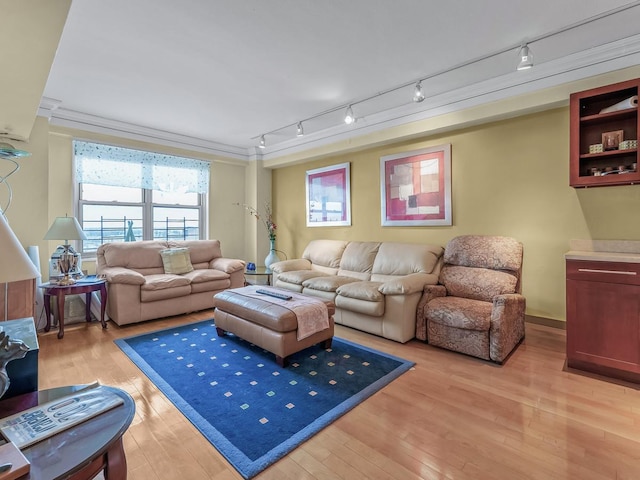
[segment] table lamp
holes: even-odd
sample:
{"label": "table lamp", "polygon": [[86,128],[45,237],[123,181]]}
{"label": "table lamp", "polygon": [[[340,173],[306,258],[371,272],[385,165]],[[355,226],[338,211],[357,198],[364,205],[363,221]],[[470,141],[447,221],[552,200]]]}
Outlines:
{"label": "table lamp", "polygon": [[38,278],[40,274],[13,232],[9,226],[4,215],[0,214],[0,283],[5,283],[4,296],[4,321],[8,320],[8,283],[18,281]]}
{"label": "table lamp", "polygon": [[58,270],[64,277],[57,282],[61,285],[67,285],[74,284],[75,280],[70,276],[75,273],[79,273],[79,264],[80,256],[69,243],[69,240],[86,240],[87,238],[76,218],[67,216],[63,217],[57,217],[44,237],[45,240],[64,240],[65,244],[57,248],[62,250],[57,260]]}

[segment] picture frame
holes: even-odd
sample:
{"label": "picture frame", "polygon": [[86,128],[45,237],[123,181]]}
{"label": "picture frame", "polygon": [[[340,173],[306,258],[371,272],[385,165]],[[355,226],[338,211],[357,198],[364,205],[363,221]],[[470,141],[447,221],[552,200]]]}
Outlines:
{"label": "picture frame", "polygon": [[350,162],[306,171],[306,209],[307,227],[346,226],[351,226],[350,185]]}
{"label": "picture frame", "polygon": [[380,161],[381,203],[381,226],[452,226],[451,199],[451,143],[382,157]]}
{"label": "picture frame", "polygon": [[619,144],[624,140],[624,130],[615,130],[617,131],[602,132],[602,144],[604,150],[615,150],[619,148]]}

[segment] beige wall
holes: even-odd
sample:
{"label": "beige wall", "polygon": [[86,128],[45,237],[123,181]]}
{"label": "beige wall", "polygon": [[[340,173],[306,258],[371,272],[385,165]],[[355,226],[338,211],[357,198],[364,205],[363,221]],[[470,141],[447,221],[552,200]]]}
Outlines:
{"label": "beige wall", "polygon": [[[235,258],[245,258],[245,242],[244,222],[237,222],[243,213],[231,204],[233,200],[244,202],[246,163],[225,159],[215,158],[209,155],[108,136],[59,128],[52,129],[45,118],[38,117],[28,143],[14,142],[15,147],[29,150],[33,156],[18,160],[22,168],[9,179],[14,191],[13,203],[7,212],[9,223],[24,247],[31,245],[39,245],[41,268],[44,280],[48,279],[48,259],[58,243],[44,241],[43,237],[56,216],[74,215],[72,161],[72,141],[74,137],[135,148],[202,159],[211,161],[211,179],[210,183],[208,228],[209,238],[220,239],[224,256]],[[84,258],[82,267],[90,273],[95,272],[95,262]]]}
{"label": "beige wall", "polygon": [[[450,133],[362,151],[274,170],[273,175],[274,204],[279,231],[278,248],[285,251],[290,258],[299,256],[310,239],[321,238],[444,244],[454,236],[464,234],[491,234],[513,236],[524,244],[523,292],[527,298],[527,314],[561,320],[565,320],[565,277],[564,256],[571,238],[610,239],[640,239],[640,225],[634,212],[640,211],[640,186],[605,187],[576,190],[568,186],[568,143],[569,119],[568,108],[558,108],[549,111],[468,128]],[[381,156],[437,145],[452,143],[452,201],[453,227],[380,227],[380,189],[379,162]],[[351,189],[352,227],[310,228],[305,227],[305,170],[351,161]]]}

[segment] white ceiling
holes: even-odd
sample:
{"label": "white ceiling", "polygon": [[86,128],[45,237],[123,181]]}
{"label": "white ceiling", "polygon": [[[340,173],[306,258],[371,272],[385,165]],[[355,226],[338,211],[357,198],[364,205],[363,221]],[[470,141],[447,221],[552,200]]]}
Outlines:
{"label": "white ceiling", "polygon": [[[361,133],[363,128],[382,128],[469,103],[470,97],[477,103],[639,63],[640,3],[626,0],[250,0],[73,0],[46,86],[40,110],[51,116],[51,123],[104,132],[124,132],[137,137],[239,158],[255,155],[259,135],[266,134],[266,155],[278,155],[333,138]],[[537,66],[529,71],[516,72],[518,45],[528,40]],[[419,104],[411,102],[412,83],[422,78],[427,99]],[[359,122],[350,128],[342,123],[345,105],[352,103]],[[632,7],[560,33],[565,28],[624,6]],[[303,120],[306,136],[296,139],[295,124]],[[384,95],[378,93],[406,85]]]}

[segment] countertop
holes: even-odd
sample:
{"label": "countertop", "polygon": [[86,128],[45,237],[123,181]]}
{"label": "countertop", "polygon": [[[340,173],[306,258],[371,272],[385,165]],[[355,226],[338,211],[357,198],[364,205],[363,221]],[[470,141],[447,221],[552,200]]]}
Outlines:
{"label": "countertop", "polygon": [[616,240],[570,240],[570,250],[565,255],[565,260],[580,260],[610,262],[635,263],[640,263],[640,241]]}

